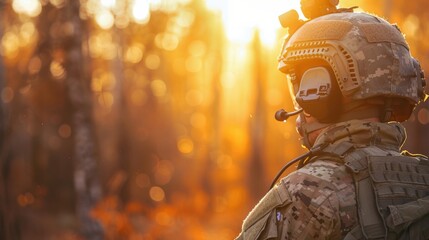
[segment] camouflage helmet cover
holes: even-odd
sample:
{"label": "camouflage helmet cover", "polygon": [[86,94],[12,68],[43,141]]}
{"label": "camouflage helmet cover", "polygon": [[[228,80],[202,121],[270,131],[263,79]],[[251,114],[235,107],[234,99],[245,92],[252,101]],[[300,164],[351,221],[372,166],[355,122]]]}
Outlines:
{"label": "camouflage helmet cover", "polygon": [[285,42],[279,60],[279,70],[288,74],[292,73],[297,66],[313,60],[322,60],[330,66],[343,96],[353,100],[367,99],[379,96],[407,99],[410,104],[414,106],[425,97],[424,90],[424,78],[418,62],[410,54],[408,45],[398,27],[378,17],[364,13],[333,13],[314,19],[306,23],[300,28]]}

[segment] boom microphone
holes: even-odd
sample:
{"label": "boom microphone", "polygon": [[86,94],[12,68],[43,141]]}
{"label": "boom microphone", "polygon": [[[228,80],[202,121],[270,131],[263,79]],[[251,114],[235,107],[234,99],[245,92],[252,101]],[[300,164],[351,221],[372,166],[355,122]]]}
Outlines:
{"label": "boom microphone", "polygon": [[280,121],[284,122],[290,117],[298,114],[302,112],[303,110],[304,109],[300,109],[292,112],[288,112],[283,109],[279,109],[281,110],[276,111],[275,115],[275,119],[278,121]]}

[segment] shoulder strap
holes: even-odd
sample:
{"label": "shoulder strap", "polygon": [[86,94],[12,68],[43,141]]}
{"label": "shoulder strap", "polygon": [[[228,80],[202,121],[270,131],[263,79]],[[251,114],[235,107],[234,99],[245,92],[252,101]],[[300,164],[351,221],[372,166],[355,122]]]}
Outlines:
{"label": "shoulder strap", "polygon": [[368,153],[360,149],[358,149],[348,154],[344,159],[345,165],[350,171],[354,179],[356,191],[356,198],[358,209],[359,225],[350,231],[345,238],[347,240],[370,239],[384,239],[386,232],[383,220],[378,210],[378,207],[376,203],[376,197],[373,190],[372,183],[368,170]]}
{"label": "shoulder strap", "polygon": [[367,177],[359,180],[357,178],[355,182],[356,186],[356,194],[358,209],[359,221],[363,236],[367,239],[383,239],[386,234],[386,229],[382,218],[378,210],[378,207],[376,203],[376,197],[373,191],[371,178]]}
{"label": "shoulder strap", "polygon": [[342,163],[344,163],[344,157],[347,152],[351,151],[354,147],[353,143],[347,142],[341,142],[343,143],[332,145],[333,144],[328,144],[323,146],[316,151],[309,151],[312,153],[309,158],[303,159],[299,162],[298,167],[298,169],[312,162],[319,160],[324,160],[337,162]]}

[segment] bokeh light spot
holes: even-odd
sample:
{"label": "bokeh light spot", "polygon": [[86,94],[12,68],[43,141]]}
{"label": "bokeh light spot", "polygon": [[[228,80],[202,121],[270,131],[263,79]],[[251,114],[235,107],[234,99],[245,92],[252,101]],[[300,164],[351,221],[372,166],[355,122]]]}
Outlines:
{"label": "bokeh light spot", "polygon": [[21,194],[17,197],[17,201],[20,206],[23,207],[24,207],[33,203],[35,199],[33,194],[31,193],[24,193],[26,194]]}
{"label": "bokeh light spot", "polygon": [[145,0],[135,0],[132,9],[132,14],[136,23],[143,24],[147,23],[149,21],[150,17],[150,8],[149,1]]}
{"label": "bokeh light spot", "polygon": [[28,66],[28,70],[30,74],[35,74],[39,72],[41,68],[42,64],[41,59],[38,57],[33,57],[29,62]]}
{"label": "bokeh light spot", "polygon": [[37,0],[13,0],[12,7],[13,8],[15,12],[27,15],[31,17],[33,17],[38,16],[41,12],[42,8],[41,3]]}
{"label": "bokeh light spot", "polygon": [[9,87],[6,87],[2,90],[1,95],[2,100],[4,103],[8,103],[12,101],[14,97],[14,93],[13,89]]}
{"label": "bokeh light spot", "polygon": [[163,201],[165,198],[165,194],[164,190],[160,187],[154,186],[155,187],[151,187],[149,191],[149,194],[152,200],[158,202]]}
{"label": "bokeh light spot", "polygon": [[33,39],[34,41],[37,32],[34,23],[31,22],[27,22],[23,24],[20,29],[20,34],[23,41],[21,41],[21,46],[23,46],[23,47],[30,43]]}
{"label": "bokeh light spot", "polygon": [[155,70],[159,68],[160,64],[161,61],[159,56],[155,54],[150,54],[146,57],[145,62],[145,64],[147,68],[151,70]]}
{"label": "bokeh light spot", "polygon": [[157,167],[155,169],[155,173],[154,175],[156,183],[160,185],[164,185],[170,182],[171,179],[174,171],[174,167],[173,165],[170,161],[164,160],[159,162]]}
{"label": "bokeh light spot", "polygon": [[110,8],[114,7],[116,3],[116,0],[100,0],[100,2],[103,7]]}
{"label": "bokeh light spot", "polygon": [[93,78],[91,82],[91,88],[93,92],[100,92],[104,89],[103,88],[102,82],[100,78]]}
{"label": "bokeh light spot", "polygon": [[64,6],[65,4],[65,0],[49,0],[50,3],[54,6],[58,8],[60,8]]}
{"label": "bokeh light spot", "polygon": [[71,136],[72,130],[70,125],[66,124],[62,124],[59,128],[58,131],[58,135],[59,133],[60,137],[65,138],[69,138]]}
{"label": "bokeh light spot", "polygon": [[114,59],[117,55],[117,45],[113,42],[111,33],[105,32],[101,32],[103,33],[96,34],[92,36],[90,36],[89,41],[89,50],[91,57],[95,58],[100,57],[105,59],[108,60]]}
{"label": "bokeh light spot", "polygon": [[134,44],[126,50],[125,57],[125,61],[135,64],[141,61],[143,56],[143,46],[139,44]]}
{"label": "bokeh light spot", "polygon": [[98,92],[100,92],[106,90],[113,90],[116,84],[116,79],[114,75],[110,72],[104,72],[100,69],[97,69],[93,72],[92,77],[92,87],[93,91]]}
{"label": "bokeh light spot", "polygon": [[425,108],[423,108],[418,111],[418,117],[417,115],[418,122],[424,125],[429,124],[429,110]]}
{"label": "bokeh light spot", "polygon": [[179,39],[175,34],[169,33],[162,33],[155,36],[155,44],[160,48],[168,51],[172,51],[176,49],[178,47],[179,43]]}
{"label": "bokeh light spot", "polygon": [[114,101],[114,97],[112,93],[108,92],[102,92],[98,98],[98,100],[99,104],[107,108],[109,108],[113,105]]}
{"label": "bokeh light spot", "polygon": [[193,23],[195,18],[195,14],[191,11],[180,11],[176,21],[177,24],[182,27],[185,28],[189,27]]}
{"label": "bokeh light spot", "polygon": [[120,16],[116,16],[115,21],[115,26],[120,29],[124,29],[125,28],[129,25],[130,21],[130,20],[129,16],[125,15],[118,15]]}
{"label": "bokeh light spot", "polygon": [[65,77],[66,73],[65,69],[64,68],[60,62],[56,61],[52,61],[50,65],[50,71],[52,75],[55,79],[63,79]]}
{"label": "bokeh light spot", "polygon": [[113,14],[109,11],[107,10],[103,10],[96,14],[95,19],[98,25],[103,29],[110,29],[113,25],[115,21],[114,18]]}
{"label": "bokeh light spot", "polygon": [[177,143],[178,149],[181,153],[186,154],[188,154],[192,152],[194,148],[194,144],[192,140],[189,138],[184,137],[186,138],[181,138]]}
{"label": "bokeh light spot", "polygon": [[154,96],[161,97],[165,96],[167,89],[165,82],[161,80],[157,79],[152,81],[150,86],[151,86],[152,91],[154,95]]}
{"label": "bokeh light spot", "polygon": [[5,55],[9,57],[13,57],[17,54],[19,47],[19,37],[14,33],[10,31],[4,34],[1,43],[3,48],[4,54]]}

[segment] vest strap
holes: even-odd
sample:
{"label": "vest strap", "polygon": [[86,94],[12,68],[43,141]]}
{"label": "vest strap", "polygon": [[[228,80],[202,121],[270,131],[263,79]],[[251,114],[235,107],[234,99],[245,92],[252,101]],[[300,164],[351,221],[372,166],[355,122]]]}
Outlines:
{"label": "vest strap", "polygon": [[372,185],[371,179],[369,177],[359,180],[356,179],[356,189],[358,205],[358,212],[360,223],[362,230],[363,234],[366,239],[384,239],[386,231],[383,221],[381,217],[377,208],[375,195],[373,190]]}

